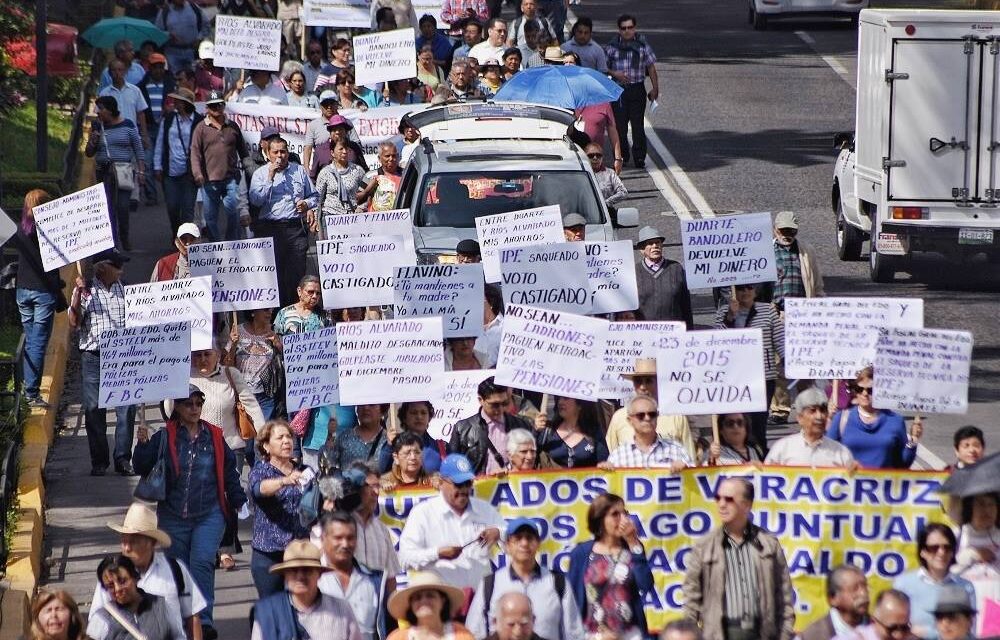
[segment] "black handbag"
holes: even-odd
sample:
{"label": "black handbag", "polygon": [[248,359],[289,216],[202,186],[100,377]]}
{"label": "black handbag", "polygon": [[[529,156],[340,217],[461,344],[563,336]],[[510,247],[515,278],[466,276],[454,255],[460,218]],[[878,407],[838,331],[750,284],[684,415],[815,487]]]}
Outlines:
{"label": "black handbag", "polygon": [[136,499],[148,502],[160,502],[165,500],[167,495],[167,474],[166,461],[164,455],[168,438],[167,432],[165,428],[160,435],[161,438],[157,461],[151,470],[139,480],[133,494]]}

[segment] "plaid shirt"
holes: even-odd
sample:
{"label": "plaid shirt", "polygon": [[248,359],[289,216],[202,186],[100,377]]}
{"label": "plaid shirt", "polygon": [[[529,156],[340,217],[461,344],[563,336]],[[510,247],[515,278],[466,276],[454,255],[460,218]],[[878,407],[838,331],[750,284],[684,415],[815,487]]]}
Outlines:
{"label": "plaid shirt", "polygon": [[441,12],[441,19],[449,25],[457,21],[467,17],[466,12],[468,8],[472,8],[475,12],[479,21],[485,25],[489,18],[489,9],[486,0],[444,0]]}
{"label": "plaid shirt", "polygon": [[675,441],[659,437],[648,452],[643,453],[634,442],[621,445],[610,454],[608,461],[613,467],[644,468],[669,467],[674,461],[681,461],[690,466],[694,465],[685,448]]}
{"label": "plaid shirt", "polygon": [[95,278],[89,290],[81,292],[80,309],[82,318],[79,333],[79,350],[84,351],[99,351],[100,337],[103,332],[125,327],[125,298],[123,285],[120,280],[113,283],[110,288],[104,286],[99,280]]}
{"label": "plaid shirt", "polygon": [[647,67],[656,63],[656,57],[651,48],[642,36],[637,35],[633,41],[623,41],[620,36],[615,37],[605,48],[608,71],[625,72],[625,84],[643,83],[647,74]]}
{"label": "plaid shirt", "polygon": [[773,291],[773,302],[780,303],[787,297],[805,297],[805,286],[803,281],[799,251],[797,242],[793,242],[789,247],[774,241],[776,263],[777,279]]}

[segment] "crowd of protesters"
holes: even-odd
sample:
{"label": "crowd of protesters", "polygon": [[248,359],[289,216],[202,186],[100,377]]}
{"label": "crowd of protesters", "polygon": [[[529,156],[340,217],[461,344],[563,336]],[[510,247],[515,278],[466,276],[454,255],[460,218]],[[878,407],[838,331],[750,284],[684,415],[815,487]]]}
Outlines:
{"label": "crowd of protesters", "polygon": [[[129,506],[109,527],[120,534],[120,551],[97,564],[94,595],[86,621],[68,593],[43,591],[32,602],[34,639],[205,639],[219,638],[213,615],[216,569],[233,569],[240,555],[239,520],[252,518],[249,569],[259,598],[252,607],[251,639],[645,639],[652,634],[643,606],[654,582],[644,542],[622,496],[601,494],[588,505],[585,526],[592,538],[571,549],[566,573],[540,563],[539,548],[545,533],[530,517],[505,521],[493,505],[473,495],[473,479],[546,469],[602,468],[682,469],[699,466],[769,464],[822,468],[908,469],[914,461],[924,425],[872,406],[873,368],[858,371],[844,400],[819,381],[784,380],[783,302],[786,298],[822,296],[823,285],[812,248],[797,238],[798,218],[784,211],[773,222],[779,281],[719,292],[715,327],[762,329],[768,412],[719,415],[717,441],[701,437],[686,417],[660,410],[655,360],[639,359],[625,376],[636,392],[624,402],[587,402],[509,388],[488,377],[476,390],[480,409],[456,422],[448,441],[431,436],[432,400],[391,405],[332,405],[290,413],[284,405],[282,336],[383,317],[381,308],[323,309],[319,278],[307,271],[306,250],[324,215],[393,208],[403,166],[421,135],[410,121],[399,122],[399,137],[379,146],[378,167],[369,167],[344,110],[488,99],[521,70],[548,64],[586,66],[607,74],[625,90],[617,102],[580,109],[577,135],[609,206],[629,196],[618,175],[626,163],[645,166],[644,112],[659,97],[654,54],[631,14],[617,18],[618,34],[602,46],[593,39],[593,21],[581,15],[566,33],[567,4],[560,0],[522,0],[508,22],[497,0],[445,0],[440,17],[417,16],[409,0],[376,0],[370,4],[373,31],[414,26],[418,76],[373,87],[356,86],[350,32],[302,24],[300,0],[221,0],[221,13],[282,19],[283,71],[216,68],[210,16],[189,0],[127,0],[126,11],[170,33],[167,44],[119,42],[106,69],[86,150],[108,195],[116,248],[96,255],[66,301],[57,277],[42,270],[31,210],[52,198],[38,189],[28,194],[15,245],[22,258],[16,294],[25,328],[25,392],[29,405],[44,406],[38,384],[53,314],[68,308],[81,355],[82,402],[93,476],[163,474],[163,496]],[[166,425],[154,433],[135,422],[138,406],[116,408],[113,451],[107,444],[107,412],[99,406],[100,334],[125,325],[124,278],[137,202],[157,203],[162,191],[175,249],[155,263],[151,282],[189,278],[188,251],[193,244],[242,238],[246,233],[274,239],[281,305],[249,311],[242,319],[216,315],[213,347],[193,352],[188,395],[163,403]],[[870,597],[865,572],[847,564],[826,575],[829,612],[800,633],[803,639],[973,638],[979,583],[999,576],[998,495],[982,493],[962,503],[961,533],[936,523],[920,530],[913,552],[921,569],[899,576],[892,588]],[[661,629],[665,640],[791,640],[795,626],[794,600],[786,557],[777,538],[753,523],[754,484],[730,477],[715,492],[719,526],[694,543],[683,570],[683,618]],[[610,316],[611,321],[674,320],[695,327],[683,266],[664,256],[664,234],[645,226],[635,240],[639,308]],[[251,150],[224,107],[230,101],[315,108],[301,158],[274,127],[262,130],[259,151]],[[482,337],[448,340],[444,357],[450,371],[495,368],[504,318],[499,289],[486,286]],[[436,493],[410,511],[398,540],[377,516],[379,492],[421,486]],[[974,426],[955,433],[956,469],[975,465],[985,455],[985,436]],[[769,443],[768,428],[788,411],[799,431]],[[584,240],[586,220],[571,212],[563,220],[567,242]],[[479,243],[465,239],[454,247],[458,263],[482,261]],[[494,571],[490,557],[502,548],[508,564]]]}

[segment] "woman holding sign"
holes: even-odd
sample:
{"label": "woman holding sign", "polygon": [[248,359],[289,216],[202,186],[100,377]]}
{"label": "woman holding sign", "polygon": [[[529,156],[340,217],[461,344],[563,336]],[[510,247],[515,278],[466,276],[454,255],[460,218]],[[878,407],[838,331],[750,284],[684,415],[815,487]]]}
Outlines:
{"label": "woman holding sign", "polygon": [[712,442],[709,449],[706,465],[740,465],[756,463],[763,463],[764,455],[761,449],[749,436],[749,430],[750,422],[745,413],[731,413],[718,416],[720,442]]}
{"label": "woman holding sign", "polygon": [[536,419],[536,426],[542,424],[542,429],[537,432],[538,455],[546,454],[557,466],[566,468],[583,467],[593,467],[609,458],[609,453],[605,438],[601,436],[593,403],[587,403],[572,398],[558,397],[556,401],[557,415],[551,427],[546,426],[547,418],[541,413]]}
{"label": "woman holding sign", "polygon": [[[762,332],[763,336],[766,401],[769,407],[775,391],[776,379],[778,374],[776,354],[784,358],[784,326],[774,305],[756,301],[757,285],[753,284],[735,285],[728,307],[722,307],[718,310],[714,328],[759,328]],[[767,441],[766,431],[768,413],[764,411],[750,414],[751,438],[765,448]]]}
{"label": "woman holding sign", "polygon": [[872,394],[874,371],[870,365],[859,372],[850,386],[854,407],[837,412],[829,424],[826,435],[831,439],[841,443],[849,449],[857,462],[866,468],[889,469],[909,469],[915,460],[919,441],[922,435],[922,421],[918,418],[914,420],[912,432],[908,433],[903,416],[892,411],[873,408]]}

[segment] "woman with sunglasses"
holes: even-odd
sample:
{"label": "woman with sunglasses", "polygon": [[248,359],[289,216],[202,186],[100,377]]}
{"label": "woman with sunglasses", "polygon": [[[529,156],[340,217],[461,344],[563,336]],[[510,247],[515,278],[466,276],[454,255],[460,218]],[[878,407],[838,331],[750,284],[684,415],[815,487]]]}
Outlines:
{"label": "woman with sunglasses", "polygon": [[940,594],[947,586],[961,586],[969,594],[971,601],[975,603],[975,589],[971,583],[951,572],[951,568],[955,561],[956,537],[950,526],[940,523],[931,523],[917,533],[917,544],[919,569],[901,574],[894,581],[893,588],[905,593],[910,599],[910,619],[913,635],[926,640],[937,640],[938,636],[933,612]]}
{"label": "woman with sunglasses", "polygon": [[908,433],[903,416],[892,411],[873,408],[872,393],[874,373],[873,367],[869,366],[859,371],[851,385],[854,406],[836,413],[828,426],[826,437],[841,443],[849,449],[857,462],[866,468],[908,469],[916,459],[917,446],[922,434],[922,423],[918,418],[914,421],[912,431]]}
{"label": "woman with sunglasses", "polygon": [[[731,296],[728,306],[721,306],[717,312],[715,323],[715,329],[734,328],[759,328],[763,335],[766,407],[770,406],[774,394],[778,373],[776,356],[780,355],[784,360],[784,328],[778,312],[772,304],[756,301],[758,284],[741,284],[734,287],[735,295]],[[766,410],[749,414],[752,439],[766,449],[767,437],[766,431],[768,414]]]}
{"label": "woman with sunglasses", "polygon": [[764,455],[761,449],[748,434],[749,420],[743,412],[718,415],[719,433],[720,443],[711,442],[705,465],[740,465],[756,463],[763,463]]}

